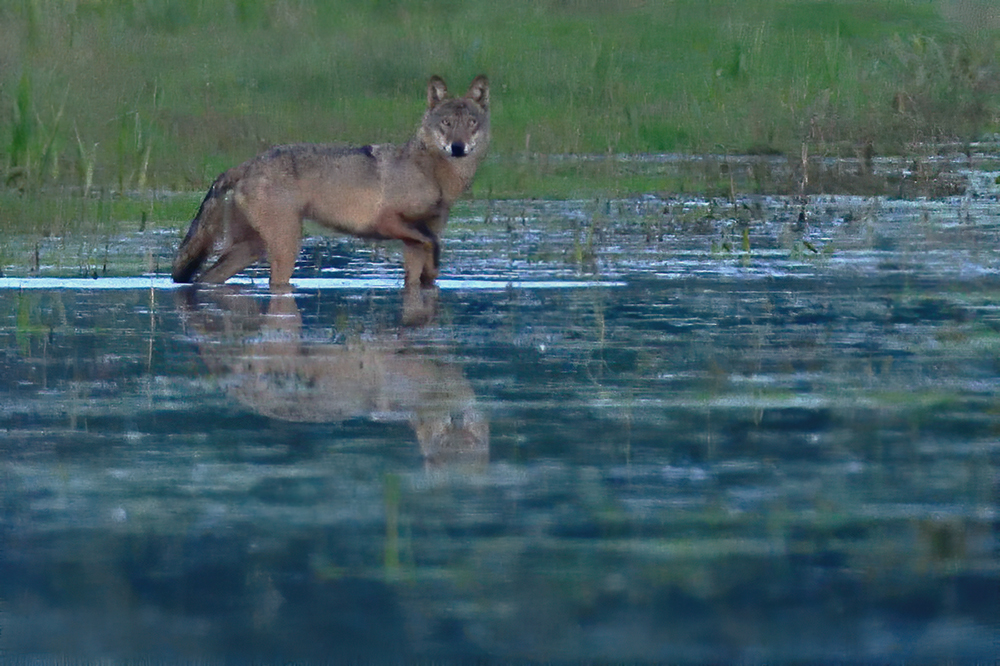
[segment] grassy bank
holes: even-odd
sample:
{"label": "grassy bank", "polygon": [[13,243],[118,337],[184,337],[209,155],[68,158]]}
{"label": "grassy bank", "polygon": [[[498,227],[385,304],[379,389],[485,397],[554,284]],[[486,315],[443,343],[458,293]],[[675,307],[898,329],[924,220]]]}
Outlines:
{"label": "grassy bank", "polygon": [[439,73],[460,90],[480,71],[491,76],[495,135],[492,158],[476,183],[475,196],[563,196],[668,186],[606,173],[597,182],[540,168],[537,155],[686,152],[798,154],[805,143],[811,155],[909,154],[922,142],[968,141],[1000,130],[1000,16],[991,0],[897,0],[831,1],[753,0],[704,1],[576,0],[320,2],[316,0],[18,0],[0,5],[0,149],[6,190],[31,193],[52,185],[119,191],[151,189],[203,190],[218,172],[272,144],[293,141],[379,142],[404,140],[420,117],[428,74]]}

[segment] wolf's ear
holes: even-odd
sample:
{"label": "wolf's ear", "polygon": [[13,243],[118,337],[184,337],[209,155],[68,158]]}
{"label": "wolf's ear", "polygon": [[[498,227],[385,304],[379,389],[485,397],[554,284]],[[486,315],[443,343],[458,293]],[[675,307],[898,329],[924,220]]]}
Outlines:
{"label": "wolf's ear", "polygon": [[447,87],[445,81],[438,76],[432,76],[428,82],[427,97],[428,107],[432,108],[442,101],[447,95]]}
{"label": "wolf's ear", "polygon": [[466,95],[466,97],[477,103],[485,109],[489,106],[489,83],[486,75],[479,75],[473,81]]}

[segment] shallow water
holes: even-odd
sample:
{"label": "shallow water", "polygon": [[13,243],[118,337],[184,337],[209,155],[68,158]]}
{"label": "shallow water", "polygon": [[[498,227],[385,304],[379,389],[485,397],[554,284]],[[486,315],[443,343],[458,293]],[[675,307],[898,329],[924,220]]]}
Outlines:
{"label": "shallow water", "polygon": [[[979,185],[961,198],[926,201],[839,197],[567,202],[510,202],[474,205],[448,229],[442,287],[429,322],[407,327],[396,252],[343,239],[314,239],[303,254],[295,297],[269,297],[257,269],[250,284],[199,290],[173,288],[160,274],[120,279],[10,278],[0,279],[0,406],[0,649],[5,656],[298,661],[475,658],[558,660],[993,660],[1000,609],[997,493],[1000,482],[1000,213],[993,174],[974,174]],[[123,252],[155,252],[167,266],[174,237],[154,234],[122,240]]]}

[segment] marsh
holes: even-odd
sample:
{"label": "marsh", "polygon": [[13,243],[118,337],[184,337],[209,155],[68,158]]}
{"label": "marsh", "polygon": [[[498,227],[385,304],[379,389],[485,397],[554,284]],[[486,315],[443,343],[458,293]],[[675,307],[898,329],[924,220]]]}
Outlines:
{"label": "marsh", "polygon": [[[207,659],[446,658],[663,660],[883,659],[992,659],[1000,591],[996,563],[1000,229],[994,173],[983,173],[963,197],[908,201],[874,197],[639,198],[601,201],[472,203],[452,223],[436,318],[422,327],[403,326],[398,261],[340,239],[313,238],[301,256],[295,293],[275,309],[263,271],[248,283],[188,299],[162,272],[124,278],[7,277],[0,282],[2,515],[0,647],[8,654]],[[468,454],[428,464],[428,430],[462,433]],[[120,238],[122,251],[170,256],[174,239],[150,233]],[[333,378],[350,365],[370,368],[345,384]],[[287,418],[293,404],[306,405],[309,418]]]}

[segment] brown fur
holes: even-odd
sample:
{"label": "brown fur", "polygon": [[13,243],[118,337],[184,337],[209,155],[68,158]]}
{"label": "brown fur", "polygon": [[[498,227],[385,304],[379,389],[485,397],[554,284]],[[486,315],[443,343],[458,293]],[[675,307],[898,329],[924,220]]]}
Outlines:
{"label": "brown fur", "polygon": [[[350,148],[321,144],[280,145],[220,175],[210,188],[174,260],[173,279],[177,282],[222,282],[265,255],[270,259],[270,287],[288,286],[301,245],[302,221],[305,217],[333,230],[361,237],[404,241],[405,286],[431,286],[438,274],[441,236],[452,204],[468,188],[489,144],[489,85],[485,76],[478,76],[464,97],[450,98],[443,80],[433,76],[427,85],[427,109],[415,136],[401,146],[387,144]],[[203,262],[217,252],[219,258],[199,275]]]}

